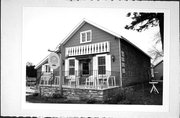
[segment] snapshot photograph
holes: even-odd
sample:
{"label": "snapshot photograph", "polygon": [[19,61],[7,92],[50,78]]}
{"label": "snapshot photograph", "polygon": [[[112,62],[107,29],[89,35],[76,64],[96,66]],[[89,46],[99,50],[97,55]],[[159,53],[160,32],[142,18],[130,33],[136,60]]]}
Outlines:
{"label": "snapshot photograph", "polygon": [[23,57],[26,62],[26,75],[24,76],[25,82],[25,96],[27,104],[28,103],[75,104],[96,104],[131,105],[163,105],[163,74],[164,40],[164,12],[144,11],[140,11],[111,8],[80,8],[46,7],[25,7],[23,10],[23,52],[24,50]]}

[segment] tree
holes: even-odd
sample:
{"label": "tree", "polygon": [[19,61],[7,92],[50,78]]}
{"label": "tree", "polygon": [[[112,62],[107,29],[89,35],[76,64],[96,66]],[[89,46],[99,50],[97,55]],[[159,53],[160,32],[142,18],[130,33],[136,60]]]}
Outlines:
{"label": "tree", "polygon": [[33,67],[35,67],[32,63],[28,62],[26,64],[26,76],[29,77],[36,77],[37,73],[35,68]]}
{"label": "tree", "polygon": [[153,58],[152,64],[153,63],[160,58],[162,58],[164,56],[163,51],[156,48],[156,46],[153,46],[148,52]]}
{"label": "tree", "polygon": [[131,24],[125,26],[125,29],[129,29],[139,31],[137,32],[142,32],[140,31],[145,30],[149,28],[150,27],[158,26],[159,25],[160,34],[162,46],[162,50],[164,49],[164,45],[163,47],[164,41],[164,13],[144,13],[132,12],[134,13],[129,13],[128,12],[127,17],[132,17],[130,18],[134,21],[131,22]]}

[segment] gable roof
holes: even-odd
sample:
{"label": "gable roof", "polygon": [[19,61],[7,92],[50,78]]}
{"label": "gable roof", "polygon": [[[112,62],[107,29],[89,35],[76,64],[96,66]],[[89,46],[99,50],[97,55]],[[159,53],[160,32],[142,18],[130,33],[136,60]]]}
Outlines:
{"label": "gable roof", "polygon": [[48,60],[49,55],[47,56],[42,60],[35,66],[35,69],[38,69],[41,65],[45,64]]}
{"label": "gable roof", "polygon": [[101,30],[106,32],[114,36],[118,39],[124,40],[125,41],[130,44],[137,49],[143,53],[150,58],[152,58],[147,54],[134,44],[132,43],[128,40],[122,36],[105,28],[101,26],[94,23],[93,22],[86,19],[83,19],[78,25],[77,24],[75,28],[74,26],[74,28],[61,42],[57,47],[57,48],[62,44],[63,45],[69,40],[70,40],[73,35],[86,23],[87,23],[97,28],[101,29]]}
{"label": "gable roof", "polygon": [[153,68],[157,66],[161,63],[163,62],[163,57],[158,58],[156,61],[155,61],[151,64],[153,64]]}
{"label": "gable roof", "polygon": [[[92,22],[93,21],[90,21],[84,18],[78,25],[76,25],[70,33],[57,45],[55,51],[57,51],[61,45],[63,45],[69,40],[70,40],[73,35],[86,23],[87,23],[97,28],[101,29],[101,30],[106,32],[116,37],[117,39],[126,41],[126,42],[130,44],[137,49],[150,58],[152,58],[147,54],[134,44],[132,43],[128,40],[122,36],[105,28]],[[49,54],[48,56],[44,58],[41,62],[36,65],[35,68],[36,69],[38,68],[48,60],[48,58]]]}
{"label": "gable roof", "polygon": [[111,31],[107,29],[92,22],[86,19],[83,19],[79,24],[75,26],[73,30],[64,38],[60,44],[64,44],[63,45],[78,31],[85,23],[87,23],[96,27],[106,32],[119,38],[122,38],[122,36],[118,34],[116,34],[116,33]]}

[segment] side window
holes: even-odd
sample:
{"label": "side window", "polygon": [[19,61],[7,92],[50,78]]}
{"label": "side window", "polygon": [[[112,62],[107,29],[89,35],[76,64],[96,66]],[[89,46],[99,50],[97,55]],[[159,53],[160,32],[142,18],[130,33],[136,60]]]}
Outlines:
{"label": "side window", "polygon": [[74,75],[75,73],[75,60],[74,59],[70,59],[69,62],[69,75]]}
{"label": "side window", "polygon": [[125,56],[124,51],[121,51],[121,60],[122,72],[122,73],[124,77],[126,72],[125,69],[126,65],[125,64]]}
{"label": "side window", "polygon": [[106,74],[106,67],[105,56],[102,56],[98,57],[98,74]]}

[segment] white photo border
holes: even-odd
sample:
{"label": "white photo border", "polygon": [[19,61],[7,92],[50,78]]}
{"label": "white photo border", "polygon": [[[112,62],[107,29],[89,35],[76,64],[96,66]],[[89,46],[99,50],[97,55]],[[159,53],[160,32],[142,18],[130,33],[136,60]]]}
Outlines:
{"label": "white photo border", "polygon": [[[176,27],[179,26],[179,10],[177,2],[159,2],[155,1],[149,2],[150,1],[142,2],[136,1],[130,2],[126,1],[122,2],[116,1],[111,2],[109,1],[105,2],[105,1],[99,2],[101,1],[82,1],[78,2],[62,1],[53,1],[49,0],[41,1],[36,1],[32,0],[26,1],[21,0],[17,1],[12,1],[8,2],[4,0],[2,2],[2,37],[2,63],[1,96],[2,94],[1,101],[2,115],[33,116],[65,116],[104,117],[128,117],[147,117],[166,117],[175,116],[178,114],[179,104],[179,94],[178,89],[179,79],[178,81],[179,75],[179,28]],[[26,62],[24,62],[23,57],[23,40],[23,7],[80,7],[84,8],[88,7],[97,8],[109,8],[126,9],[130,11],[140,11],[147,12],[145,11],[158,12],[164,12],[165,21],[164,30],[164,56],[165,54],[164,63],[164,72],[163,101],[163,105],[158,106],[156,105],[116,105],[92,105],[70,104],[41,104],[25,103],[25,66]],[[15,54],[12,62],[6,62],[11,60],[12,53]],[[13,17],[16,20],[14,21],[9,20]],[[8,72],[13,72],[12,74],[8,74]],[[12,90],[17,91],[12,93]],[[11,56],[7,56],[7,54],[11,55]],[[9,9],[9,7],[13,9]],[[10,88],[7,87],[14,87]]]}

